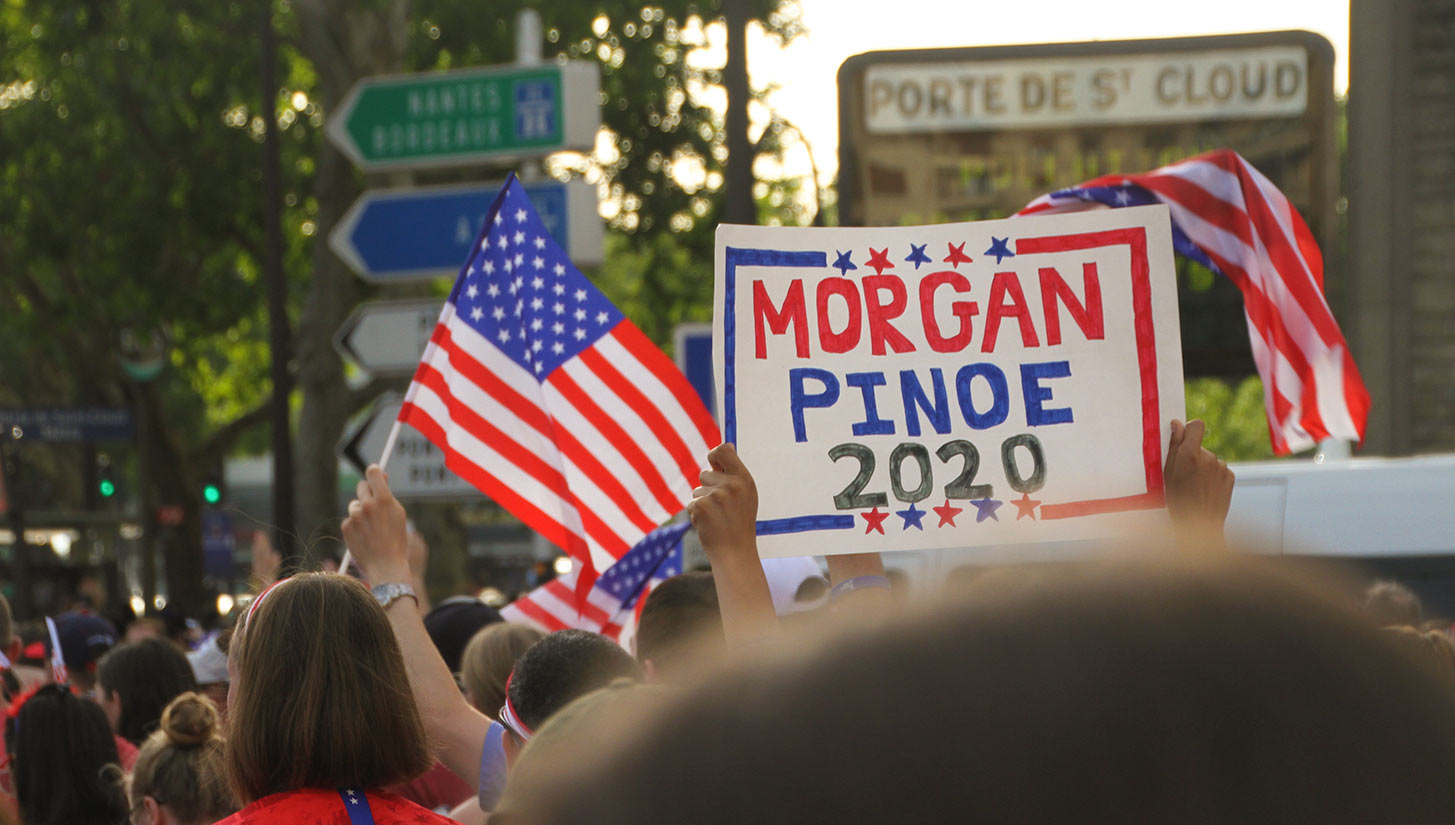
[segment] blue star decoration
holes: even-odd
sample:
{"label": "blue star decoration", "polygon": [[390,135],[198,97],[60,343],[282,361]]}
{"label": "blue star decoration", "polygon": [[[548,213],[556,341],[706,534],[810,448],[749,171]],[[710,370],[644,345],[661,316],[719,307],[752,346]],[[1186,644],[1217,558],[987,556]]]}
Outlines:
{"label": "blue star decoration", "polygon": [[852,250],[848,251],[836,251],[837,258],[833,265],[840,270],[841,275],[846,276],[848,271],[857,270],[858,267],[851,261],[851,254]]}
{"label": "blue star decoration", "polygon": [[997,265],[999,265],[1003,257],[1014,257],[1015,253],[1009,250],[1008,246],[1009,238],[997,238],[992,235],[992,242],[991,246],[984,254],[990,256],[995,256]]}
{"label": "blue star decoration", "polygon": [[915,507],[914,503],[910,503],[908,508],[895,513],[905,521],[901,530],[907,530],[912,526],[920,530],[924,529],[921,521],[926,512]]}
{"label": "blue star decoration", "polygon": [[1002,506],[1004,502],[988,498],[973,500],[970,502],[977,508],[976,519],[976,523],[982,522],[988,518],[998,522],[998,517],[995,512]]}
{"label": "blue star decoration", "polygon": [[931,262],[931,258],[926,254],[925,249],[927,244],[916,245],[911,243],[911,253],[905,260],[914,264],[917,271],[922,263],[927,263]]}

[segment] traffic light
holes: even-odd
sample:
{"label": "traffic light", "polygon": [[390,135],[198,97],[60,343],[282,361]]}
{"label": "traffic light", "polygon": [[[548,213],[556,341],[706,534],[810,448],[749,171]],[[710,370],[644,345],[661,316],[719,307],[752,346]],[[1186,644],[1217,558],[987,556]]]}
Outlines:
{"label": "traffic light", "polygon": [[206,503],[213,506],[221,501],[221,489],[216,483],[210,482],[203,487],[203,498]]}
{"label": "traffic light", "polygon": [[96,479],[97,491],[102,501],[108,501],[115,497],[118,489],[113,477],[110,458],[106,453],[96,455],[96,464],[97,470]]}

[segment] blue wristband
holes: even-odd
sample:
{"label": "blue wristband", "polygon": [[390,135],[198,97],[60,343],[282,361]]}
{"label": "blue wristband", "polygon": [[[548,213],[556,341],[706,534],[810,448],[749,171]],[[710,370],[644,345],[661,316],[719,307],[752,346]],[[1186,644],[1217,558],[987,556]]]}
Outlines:
{"label": "blue wristband", "polygon": [[886,576],[871,575],[854,577],[835,584],[831,590],[830,599],[836,599],[854,590],[874,588],[889,590],[892,584]]}

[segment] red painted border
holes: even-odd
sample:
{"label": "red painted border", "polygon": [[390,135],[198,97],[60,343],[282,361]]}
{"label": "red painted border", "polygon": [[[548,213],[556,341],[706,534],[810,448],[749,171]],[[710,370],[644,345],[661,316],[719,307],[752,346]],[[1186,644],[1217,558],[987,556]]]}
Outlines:
{"label": "red painted border", "polygon": [[1040,516],[1044,520],[1163,507],[1165,500],[1161,455],[1161,418],[1157,376],[1156,342],[1151,300],[1150,273],[1145,230],[1140,227],[1025,239],[1016,242],[1016,254],[1052,253],[1126,244],[1130,250],[1134,328],[1142,393],[1143,459],[1146,484],[1146,492],[1129,496],[1042,505]]}

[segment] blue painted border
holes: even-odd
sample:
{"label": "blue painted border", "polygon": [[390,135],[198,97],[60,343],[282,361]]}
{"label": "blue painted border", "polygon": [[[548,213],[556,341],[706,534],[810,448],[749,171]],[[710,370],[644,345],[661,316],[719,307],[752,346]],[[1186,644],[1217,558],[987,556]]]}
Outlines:
{"label": "blue painted border", "polygon": [[[723,424],[725,440],[736,444],[736,384],[735,380],[736,330],[736,269],[739,265],[750,266],[809,267],[823,268],[827,266],[827,252],[740,248],[728,246],[725,251],[724,351],[725,355]],[[757,521],[756,535],[774,535],[829,530],[853,529],[856,518],[851,514],[823,514]]]}
{"label": "blue painted border", "polygon": [[756,521],[756,534],[761,536],[807,532],[823,530],[853,529],[856,518],[851,514],[824,514],[767,520]]}
{"label": "blue painted border", "polygon": [[807,267],[827,267],[827,252],[739,248],[728,246],[725,252],[725,269],[724,350],[725,356],[723,425],[725,441],[736,444],[735,364],[736,286],[736,269],[738,265],[754,266]]}

